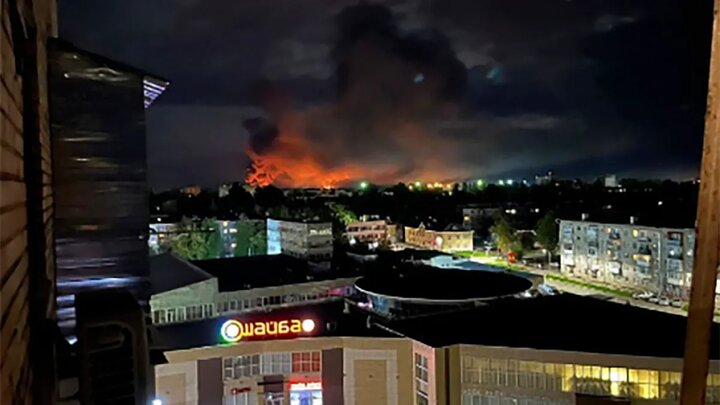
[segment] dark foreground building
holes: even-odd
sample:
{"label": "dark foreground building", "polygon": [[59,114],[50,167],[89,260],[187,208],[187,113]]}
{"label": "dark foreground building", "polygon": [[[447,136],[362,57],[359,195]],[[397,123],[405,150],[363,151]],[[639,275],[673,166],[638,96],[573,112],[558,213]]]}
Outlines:
{"label": "dark foreground building", "polygon": [[145,110],[167,85],[167,81],[140,70],[80,49],[64,41],[52,40],[49,44],[50,117],[52,136],[55,199],[58,320],[64,329],[71,329],[74,324],[74,297],[79,292],[111,287],[127,288],[144,304],[148,297],[148,255],[147,242],[149,216],[146,159]]}

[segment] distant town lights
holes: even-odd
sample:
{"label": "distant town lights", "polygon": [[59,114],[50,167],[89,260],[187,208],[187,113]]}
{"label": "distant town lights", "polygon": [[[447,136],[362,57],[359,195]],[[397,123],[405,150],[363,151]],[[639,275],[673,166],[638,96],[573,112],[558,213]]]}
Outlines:
{"label": "distant town lights", "polygon": [[499,180],[498,183],[500,186],[504,186],[505,184],[504,180]]}
{"label": "distant town lights", "polygon": [[359,187],[364,190],[368,188],[369,185],[368,182],[364,181],[360,183]]}
{"label": "distant town lights", "polygon": [[508,179],[507,181],[506,179],[506,184],[511,186],[512,184],[513,186],[513,181],[512,179]]}

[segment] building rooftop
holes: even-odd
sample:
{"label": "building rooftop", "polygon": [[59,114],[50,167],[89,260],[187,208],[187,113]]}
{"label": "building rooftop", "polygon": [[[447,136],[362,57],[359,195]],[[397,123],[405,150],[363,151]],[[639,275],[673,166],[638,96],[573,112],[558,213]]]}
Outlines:
{"label": "building rooftop", "polygon": [[314,319],[317,328],[312,336],[330,337],[334,336],[357,337],[392,337],[396,335],[377,327],[368,328],[368,316],[366,312],[355,309],[347,309],[344,300],[338,299],[319,304],[281,308],[270,310],[261,310],[240,314],[230,317],[222,317],[200,321],[158,326],[153,330],[153,350],[176,350],[224,344],[219,332],[222,324],[229,319],[236,319],[242,322],[251,322],[261,320],[273,320],[297,318],[302,319]]}
{"label": "building rooftop", "polygon": [[169,253],[158,255],[150,256],[149,263],[151,290],[151,294],[156,294],[180,288],[188,285],[207,280],[212,278],[213,276],[184,259]]}
{"label": "building rooftop", "polygon": [[[506,299],[470,309],[458,310],[396,321],[391,321],[375,316],[340,299],[319,304],[252,312],[231,317],[240,321],[272,320],[293,318],[312,318],[320,327],[313,336],[380,337],[408,337],[437,348],[460,344],[590,353],[673,358],[683,358],[686,321],[685,317],[584,297],[564,294],[530,299]],[[230,318],[222,317],[214,319],[160,326],[153,331],[153,350],[164,351],[217,345],[223,343],[219,335],[220,326]],[[720,359],[720,347],[711,344],[711,360]],[[718,341],[718,325],[714,324],[712,341]]]}
{"label": "building rooftop", "polygon": [[[468,344],[596,353],[675,358],[683,358],[686,327],[686,317],[596,299],[567,294],[529,299],[509,299],[492,302],[488,305],[441,314],[394,321],[385,325],[401,334],[435,347],[441,347],[456,344]],[[711,347],[711,359],[720,359],[720,347],[714,343]],[[714,323],[712,341],[716,342],[720,335],[718,325]]]}
{"label": "building rooftop", "polygon": [[341,266],[335,266],[328,270],[319,270],[305,260],[298,259],[285,255],[264,255],[256,256],[217,259],[197,261],[191,263],[204,271],[217,278],[220,292],[234,291],[326,280],[357,276],[358,274]]}
{"label": "building rooftop", "polygon": [[506,273],[483,271],[471,271],[422,265],[406,266],[392,272],[374,273],[360,278],[355,284],[357,289],[368,294],[382,296],[399,300],[436,302],[445,301],[469,301],[482,300],[517,294],[527,290],[532,287],[532,282],[525,278]]}

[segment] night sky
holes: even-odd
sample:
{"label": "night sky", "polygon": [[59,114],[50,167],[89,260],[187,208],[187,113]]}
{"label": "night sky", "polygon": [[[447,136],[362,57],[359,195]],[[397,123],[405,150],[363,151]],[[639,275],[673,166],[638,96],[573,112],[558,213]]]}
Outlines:
{"label": "night sky", "polygon": [[390,0],[368,3],[338,0],[59,0],[60,36],[81,47],[157,74],[173,82],[167,92],[147,111],[149,183],[155,190],[195,183],[210,186],[244,179],[251,159],[256,162],[250,180],[281,185],[342,185],[364,180],[387,184],[402,181],[442,181],[475,178],[531,177],[551,169],[563,177],[591,177],[612,172],[621,176],[693,178],[699,168],[712,17],[712,0]]}

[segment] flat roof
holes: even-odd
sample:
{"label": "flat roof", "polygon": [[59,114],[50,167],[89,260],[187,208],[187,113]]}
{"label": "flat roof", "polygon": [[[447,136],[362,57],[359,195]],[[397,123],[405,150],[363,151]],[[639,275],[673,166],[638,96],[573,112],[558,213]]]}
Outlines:
{"label": "flat roof", "polygon": [[327,270],[319,270],[307,261],[284,255],[263,255],[253,256],[193,261],[192,264],[200,268],[218,279],[218,287],[220,292],[225,292],[286,285],[358,276],[358,274],[340,266],[335,266]]}
{"label": "flat roof", "polygon": [[375,273],[360,278],[355,284],[357,289],[368,294],[409,301],[420,300],[432,302],[482,300],[521,293],[532,287],[532,281],[509,273],[477,270],[473,271],[449,268],[440,268],[424,265],[404,266],[393,272]]}
{"label": "flat roof", "polygon": [[[509,299],[494,301],[487,305],[469,309],[388,322],[386,326],[399,333],[435,347],[464,344],[581,352],[674,358],[683,358],[687,318],[681,316],[585,297],[568,294],[527,299]],[[720,359],[720,346],[715,343],[711,345],[711,359]],[[719,324],[713,324],[712,342],[718,342]]]}
{"label": "flat roof", "polygon": [[213,276],[184,259],[177,256],[171,253],[149,256],[149,267],[151,290],[151,294],[156,294],[172,290],[203,281],[213,278]]}
{"label": "flat roof", "polygon": [[[318,304],[243,313],[231,318],[246,321],[288,318],[312,318],[320,328],[315,337],[406,337],[437,348],[460,344],[574,352],[668,358],[683,358],[686,318],[661,312],[579,296],[563,294],[529,299],[508,299],[492,302],[487,305],[463,310],[456,310],[408,319],[390,321],[372,314],[340,299]],[[219,335],[220,326],[231,317],[221,317],[213,319],[159,326],[153,329],[152,349],[156,351],[170,351],[223,344]],[[712,343],[710,359],[720,360],[720,346]],[[719,325],[713,324],[712,342],[717,342]]]}
{"label": "flat roof", "polygon": [[260,310],[233,315],[198,321],[156,326],[153,331],[152,350],[168,351],[210,346],[225,344],[219,333],[222,324],[231,318],[243,321],[271,320],[296,318],[305,319],[309,318],[314,320],[318,329],[312,337],[399,337],[394,334],[377,327],[368,327],[368,313],[357,310],[346,311],[345,302],[342,298],[318,304]]}

